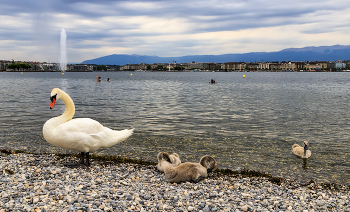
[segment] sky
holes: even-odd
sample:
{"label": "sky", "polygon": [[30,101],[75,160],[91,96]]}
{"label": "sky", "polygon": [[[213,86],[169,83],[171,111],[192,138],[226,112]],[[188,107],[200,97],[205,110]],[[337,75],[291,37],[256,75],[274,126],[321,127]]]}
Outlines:
{"label": "sky", "polygon": [[271,52],[278,51],[288,48],[299,48],[312,46],[350,45],[350,0],[214,0],[210,1],[202,0],[177,0],[173,1],[151,0],[142,1],[96,0],[0,0],[0,60],[12,60],[50,62],[60,62],[60,34],[64,27],[67,38],[66,44],[68,63],[79,63],[83,61],[113,54],[126,54],[153,55],[163,57],[173,57],[191,55],[216,55],[233,53],[264,52]]}

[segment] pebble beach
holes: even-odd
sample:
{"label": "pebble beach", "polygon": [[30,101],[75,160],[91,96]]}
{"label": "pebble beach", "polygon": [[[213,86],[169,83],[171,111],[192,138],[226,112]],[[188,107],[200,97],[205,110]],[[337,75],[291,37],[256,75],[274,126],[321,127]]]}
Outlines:
{"label": "pebble beach", "polygon": [[143,165],[127,163],[119,163],[91,160],[91,166],[74,168],[64,166],[70,160],[79,160],[75,158],[63,158],[53,154],[39,154],[17,153],[12,154],[0,153],[0,212],[11,211],[67,211],[180,211],[298,211],[306,212],[327,211],[343,211],[350,212],[350,194],[348,186],[326,187],[316,182],[302,182],[287,180],[282,180],[277,183],[268,178],[256,177],[246,177],[238,174],[226,175],[215,173],[210,174],[208,178],[198,183],[187,182],[178,184],[165,182],[165,175],[158,171],[154,165]]}

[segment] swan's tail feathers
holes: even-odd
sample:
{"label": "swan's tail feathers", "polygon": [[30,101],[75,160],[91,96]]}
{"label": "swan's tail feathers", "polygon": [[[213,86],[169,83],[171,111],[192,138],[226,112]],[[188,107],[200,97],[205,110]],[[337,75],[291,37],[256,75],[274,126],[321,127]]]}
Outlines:
{"label": "swan's tail feathers", "polygon": [[108,128],[107,127],[108,131],[107,133],[113,138],[109,139],[111,141],[107,143],[106,144],[104,147],[110,147],[125,140],[133,134],[134,129],[125,129],[120,131],[112,130]]}
{"label": "swan's tail feathers", "polygon": [[120,140],[120,142],[125,140],[133,134],[134,129],[127,129],[120,131],[116,131],[115,136],[119,138]]}
{"label": "swan's tail feathers", "polygon": [[213,157],[206,155],[207,156],[203,156],[200,160],[200,164],[204,167],[207,168],[207,172],[209,172],[213,171],[217,169],[217,163],[215,159]]}

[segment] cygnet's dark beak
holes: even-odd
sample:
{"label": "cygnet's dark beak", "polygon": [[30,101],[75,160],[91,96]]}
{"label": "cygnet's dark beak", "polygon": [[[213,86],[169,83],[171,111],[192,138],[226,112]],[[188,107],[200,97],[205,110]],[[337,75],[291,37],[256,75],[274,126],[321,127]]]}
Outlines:
{"label": "cygnet's dark beak", "polygon": [[307,150],[308,150],[308,145],[305,145],[304,149]]}

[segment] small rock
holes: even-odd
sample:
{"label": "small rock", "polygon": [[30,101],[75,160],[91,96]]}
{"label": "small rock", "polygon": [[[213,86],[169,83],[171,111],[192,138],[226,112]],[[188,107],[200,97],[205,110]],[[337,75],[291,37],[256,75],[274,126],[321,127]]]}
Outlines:
{"label": "small rock", "polygon": [[33,199],[33,204],[37,204],[35,203],[39,202],[39,197],[37,196],[36,195]]}
{"label": "small rock", "polygon": [[245,205],[241,207],[241,210],[245,212],[248,211],[248,207],[249,206]]}
{"label": "small rock", "polygon": [[317,200],[316,202],[317,206],[323,206],[324,204],[324,202],[320,200]]}
{"label": "small rock", "polygon": [[204,212],[209,212],[210,210],[208,206],[206,206],[201,210]]}

